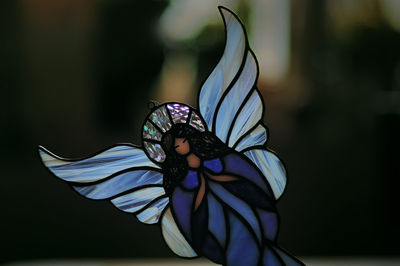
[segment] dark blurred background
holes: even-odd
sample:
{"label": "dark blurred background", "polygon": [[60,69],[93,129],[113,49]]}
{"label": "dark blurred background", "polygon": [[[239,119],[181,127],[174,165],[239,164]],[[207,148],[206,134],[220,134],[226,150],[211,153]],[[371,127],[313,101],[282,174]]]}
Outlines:
{"label": "dark blurred background", "polygon": [[399,181],[400,175],[399,153],[400,141],[400,0],[293,0],[209,1],[56,0],[0,1],[0,81],[1,197],[1,262],[49,258],[111,257],[161,257],[174,256],[162,240],[159,228],[142,224],[131,215],[120,212],[109,203],[86,200],[71,191],[69,187],[49,174],[39,161],[36,149],[39,144],[64,157],[75,158],[85,156],[117,142],[140,143],[141,125],[147,113],[149,100],[161,101],[174,100],[194,104],[197,90],[218,61],[224,46],[223,25],[216,7],[221,3],[238,13],[249,32],[250,44],[257,55],[261,70],[258,85],[267,104],[265,121],[270,130],[269,146],[283,158],[289,173],[287,190],[277,205],[281,215],[280,244],[298,256],[387,256],[400,255]]}

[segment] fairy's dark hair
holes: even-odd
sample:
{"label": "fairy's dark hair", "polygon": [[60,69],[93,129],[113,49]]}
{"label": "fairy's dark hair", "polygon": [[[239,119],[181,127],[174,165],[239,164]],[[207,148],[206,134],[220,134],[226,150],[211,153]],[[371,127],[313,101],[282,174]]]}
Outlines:
{"label": "fairy's dark hair", "polygon": [[189,142],[191,150],[189,150],[202,160],[207,160],[219,157],[228,151],[228,147],[212,133],[207,131],[201,132],[186,124],[177,124],[163,136],[162,143],[163,149],[166,154],[166,158],[162,165],[164,174],[164,187],[167,193],[172,191],[175,186],[187,175],[188,167],[186,157],[181,155],[176,152],[174,147],[176,138],[184,138]]}

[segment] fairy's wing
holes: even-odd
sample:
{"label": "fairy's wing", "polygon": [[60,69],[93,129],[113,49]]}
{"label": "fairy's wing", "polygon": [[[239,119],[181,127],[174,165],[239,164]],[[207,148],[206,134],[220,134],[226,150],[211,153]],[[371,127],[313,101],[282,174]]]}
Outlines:
{"label": "fairy's wing", "polygon": [[173,252],[179,256],[184,257],[197,257],[197,254],[190,245],[180,231],[174,219],[171,211],[169,207],[165,211],[161,220],[161,224],[162,234],[167,244]]}
{"label": "fairy's wing", "polygon": [[127,144],[125,145],[117,145],[84,159],[76,160],[63,159],[53,154],[44,148],[39,146],[39,154],[45,166],[57,177],[65,181],[71,185],[75,191],[88,198],[96,200],[110,200],[116,207],[125,212],[132,213],[142,222],[149,224],[157,223],[169,201],[162,186],[163,178],[160,168],[155,164],[149,160],[143,150],[137,147]]}
{"label": "fairy's wing", "polygon": [[286,172],[278,157],[269,151],[264,146],[267,140],[267,130],[263,123],[264,105],[261,95],[256,86],[258,75],[258,64],[255,56],[249,47],[246,33],[244,27],[234,13],[223,7],[219,7],[224,23],[226,31],[226,41],[224,53],[219,62],[201,88],[198,100],[200,112],[208,126],[209,130],[230,147],[243,153],[257,165],[269,182],[276,198],[282,194],[286,183]]}
{"label": "fairy's wing", "polygon": [[168,207],[169,199],[165,192],[162,184],[163,178],[160,167],[150,161],[142,149],[128,144],[123,145],[117,145],[84,159],[78,160],[63,159],[51,153],[43,147],[39,147],[39,154],[45,166],[57,177],[65,181],[71,185],[75,191],[88,198],[96,200],[110,200],[116,207],[125,212],[132,213],[143,223],[152,224],[159,222],[161,225],[163,236],[169,247],[178,255],[184,257],[195,257],[197,255],[186,240],[179,230]]}

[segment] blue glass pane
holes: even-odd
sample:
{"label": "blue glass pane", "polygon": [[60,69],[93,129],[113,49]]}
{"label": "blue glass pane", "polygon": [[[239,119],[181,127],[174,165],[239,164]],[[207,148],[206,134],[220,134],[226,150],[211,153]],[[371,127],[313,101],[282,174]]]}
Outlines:
{"label": "blue glass pane", "polygon": [[256,241],[251,234],[248,229],[233,213],[229,213],[230,238],[229,244],[226,251],[227,253],[227,265],[233,266],[254,265],[258,265],[260,254],[258,246]]}
{"label": "blue glass pane", "polygon": [[208,226],[211,233],[213,233],[219,242],[221,246],[225,247],[226,237],[226,227],[224,214],[223,209],[220,203],[209,193],[207,197],[208,199],[208,205],[209,215]]}
{"label": "blue glass pane", "polygon": [[247,57],[244,68],[240,74],[234,85],[226,95],[221,104],[217,115],[215,132],[218,137],[225,143],[227,139],[227,135],[237,111],[238,112],[241,105],[252,88],[256,80],[257,74],[257,64],[255,59],[251,53],[247,51]]}
{"label": "blue glass pane", "polygon": [[249,205],[232,194],[230,193],[220,185],[214,182],[209,181],[209,186],[213,193],[225,203],[242,216],[246,221],[252,229],[260,242],[261,242],[261,232],[259,224],[257,218],[255,214],[252,210]]}
{"label": "blue glass pane", "polygon": [[158,172],[147,170],[135,170],[129,172],[123,173],[103,182],[98,184],[80,187],[74,187],[74,189],[82,195],[89,198],[94,199],[105,199],[119,194],[130,189],[145,185],[152,184],[162,184],[162,174]]}
{"label": "blue glass pane", "polygon": [[127,168],[148,166],[149,167],[160,168],[150,161],[142,149],[126,145],[118,145],[102,152],[92,157],[85,159],[72,161],[70,160],[64,160],[53,154],[43,148],[39,148],[39,152],[43,162],[54,175],[66,181],[73,182],[79,182],[84,183],[93,182],[102,179]]}
{"label": "blue glass pane", "polygon": [[244,153],[248,158],[252,160],[257,167],[261,170],[271,187],[273,192],[276,199],[278,199],[283,192],[285,188],[286,182],[286,171],[283,165],[277,156],[271,152],[265,150],[257,149],[253,149],[255,150],[250,150]]}
{"label": "blue glass pane", "polygon": [[224,250],[217,242],[214,237],[213,237],[208,233],[205,238],[204,243],[202,249],[204,255],[209,259],[218,264],[223,264],[225,255],[225,251]]}
{"label": "blue glass pane", "polygon": [[262,189],[265,193],[270,194],[268,187],[268,184],[264,177],[258,172],[256,168],[244,159],[237,153],[232,153],[222,158],[224,162],[225,167],[225,171],[234,174],[238,175],[252,182]]}
{"label": "blue glass pane", "polygon": [[259,145],[263,145],[266,143],[267,139],[267,134],[266,130],[263,125],[259,125],[251,131],[247,133],[247,135],[239,142],[235,148],[236,149],[234,150],[241,151],[246,148]]}
{"label": "blue glass pane", "polygon": [[275,241],[278,231],[278,217],[276,213],[272,212],[265,211],[263,210],[257,209],[257,213],[259,217],[261,225],[263,228],[264,237],[272,241]]}
{"label": "blue glass pane", "polygon": [[138,211],[155,199],[165,194],[165,192],[162,186],[155,187],[149,187],[141,189],[124,195],[116,198],[111,201],[116,207],[126,212],[132,213]]}
{"label": "blue glass pane", "polygon": [[180,256],[185,257],[196,257],[197,255],[196,253],[190,245],[186,240],[180,231],[172,215],[170,208],[168,208],[164,214],[161,221],[162,233],[165,240],[167,244],[174,253]]}
{"label": "blue glass pane", "polygon": [[193,204],[194,197],[194,193],[184,191],[178,186],[174,191],[172,195],[171,202],[171,207],[175,216],[174,216],[178,225],[182,228],[184,235],[190,239],[191,239],[191,216]]}
{"label": "blue glass pane", "polygon": [[152,224],[157,223],[162,213],[162,212],[169,202],[169,199],[166,197],[162,198],[161,198],[153,203],[149,206],[145,208],[141,212],[136,215],[139,220],[144,223],[148,224]]}
{"label": "blue glass pane", "polygon": [[263,111],[263,107],[261,99],[257,91],[253,91],[250,97],[247,101],[236,120],[228,142],[229,147],[232,147],[241,136],[245,134],[250,129],[258,123],[262,117]]}
{"label": "blue glass pane", "polygon": [[244,179],[233,182],[224,182],[220,183],[224,188],[251,206],[266,210],[275,212],[276,210],[274,197],[270,194],[268,194],[263,191],[256,185]]}
{"label": "blue glass pane", "polygon": [[278,258],[276,253],[272,251],[273,250],[269,247],[265,247],[264,249],[263,260],[263,264],[261,265],[265,265],[282,266],[290,266],[282,263]]}
{"label": "blue glass pane", "polygon": [[222,8],[221,12],[226,25],[226,43],[223,55],[219,62],[202,87],[200,92],[199,101],[199,109],[208,126],[209,130],[212,130],[212,122],[216,106],[220,99],[222,94],[227,88],[234,78],[238,71],[243,60],[245,51],[246,41],[243,29],[240,23],[235,19],[233,15]]}

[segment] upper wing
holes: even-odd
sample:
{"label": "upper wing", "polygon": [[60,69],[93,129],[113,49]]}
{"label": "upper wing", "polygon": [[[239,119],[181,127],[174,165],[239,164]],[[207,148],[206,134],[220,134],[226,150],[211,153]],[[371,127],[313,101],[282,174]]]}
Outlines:
{"label": "upper wing", "polygon": [[[258,75],[258,64],[255,56],[249,47],[245,29],[235,14],[225,8],[220,7],[220,12],[223,18],[226,30],[226,43],[223,55],[219,62],[202,87],[200,91],[198,106],[202,115],[210,130],[219,138],[230,147],[240,152],[244,152],[259,168],[270,183],[277,199],[282,193],[286,183],[286,173],[284,167],[276,156],[263,148],[267,140],[267,130],[263,123],[264,105],[262,98],[259,91],[256,86]],[[279,167],[266,167],[262,159],[275,162]],[[258,152],[249,151],[254,149]],[[272,171],[271,168],[276,169],[280,169]],[[261,148],[261,152],[257,151]]]}
{"label": "upper wing", "polygon": [[44,148],[39,146],[39,154],[44,164],[54,175],[63,180],[68,182],[78,193],[88,198],[97,200],[104,199],[108,199],[118,208],[125,212],[134,213],[141,222],[150,224],[158,222],[163,210],[167,205],[169,201],[162,186],[163,178],[160,168],[149,160],[146,155],[141,149],[131,145],[117,145],[88,158],[79,160],[63,159],[53,154]]}
{"label": "upper wing", "polygon": [[264,148],[260,147],[253,147],[243,152],[258,168],[259,168],[266,178],[270,185],[276,199],[280,197],[284,191],[286,183],[286,171],[284,166],[280,159],[272,152]]}
{"label": "upper wing", "polygon": [[251,146],[262,145],[267,141],[267,132],[262,122],[263,112],[264,109],[262,99],[255,85],[258,77],[258,64],[256,58],[253,53],[249,48],[245,30],[243,26],[234,13],[225,8],[219,7],[226,29],[226,43],[223,55],[218,64],[203,85],[200,91],[198,106],[202,115],[210,130],[230,147],[232,147],[239,151]]}
{"label": "upper wing", "polygon": [[214,114],[223,95],[238,73],[241,67],[246,48],[246,43],[244,30],[240,23],[236,18],[234,14],[224,8],[219,8],[221,14],[223,19],[226,31],[226,43],[223,55],[215,68],[202,86],[198,100],[198,106],[203,117],[208,126],[209,129],[215,132],[213,126]]}

